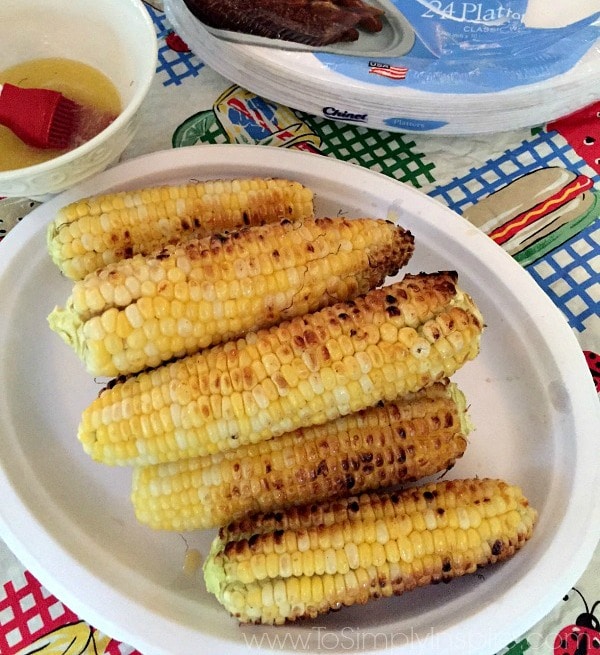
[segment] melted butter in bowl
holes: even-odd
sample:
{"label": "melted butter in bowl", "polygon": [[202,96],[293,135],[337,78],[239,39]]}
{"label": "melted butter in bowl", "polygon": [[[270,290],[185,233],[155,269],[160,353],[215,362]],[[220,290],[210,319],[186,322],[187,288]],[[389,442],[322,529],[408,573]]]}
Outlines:
{"label": "melted butter in bowl", "polygon": [[122,109],[121,98],[116,88],[107,76],[95,68],[78,61],[64,58],[45,58],[26,61],[0,72],[0,83],[8,83],[27,88],[45,88],[58,91],[81,106],[68,150],[46,150],[34,148],[25,144],[6,127],[0,125],[0,171],[22,168],[47,161],[90,140],[104,129],[118,116]]}

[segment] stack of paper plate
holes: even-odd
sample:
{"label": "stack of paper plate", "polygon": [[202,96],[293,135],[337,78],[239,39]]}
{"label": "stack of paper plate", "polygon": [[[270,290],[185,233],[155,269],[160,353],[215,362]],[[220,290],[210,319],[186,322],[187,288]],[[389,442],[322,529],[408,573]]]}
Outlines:
{"label": "stack of paper plate", "polygon": [[[165,0],[165,11],[174,28],[204,62],[228,79],[265,98],[315,115],[389,131],[420,132],[454,135],[505,131],[541,124],[568,114],[600,99],[600,23],[597,0],[583,0],[561,12],[548,13],[541,8],[546,26],[527,28],[520,41],[511,34],[490,57],[489,49],[482,57],[476,50],[448,57],[424,31],[413,31],[412,26],[398,10],[389,11],[390,0],[370,0],[370,4],[378,4],[387,9],[385,16],[393,17],[375,37],[361,37],[357,42],[315,51],[290,43],[280,42],[210,29],[193,15],[183,0]],[[413,0],[415,4],[427,6],[445,4]],[[539,18],[531,9],[534,0],[530,0],[528,10],[534,21]],[[552,19],[563,21],[558,25],[552,25]],[[462,3],[470,7],[476,3]]]}

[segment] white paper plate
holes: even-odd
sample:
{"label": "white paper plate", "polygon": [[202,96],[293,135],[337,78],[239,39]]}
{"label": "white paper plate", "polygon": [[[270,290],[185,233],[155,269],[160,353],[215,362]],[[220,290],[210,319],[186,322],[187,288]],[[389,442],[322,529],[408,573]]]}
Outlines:
{"label": "white paper plate", "polygon": [[[341,43],[321,47],[319,51],[363,57],[374,56],[398,57],[407,54],[411,49],[415,40],[414,30],[399,10],[392,6],[389,0],[371,0],[371,5],[385,11],[383,18],[383,27],[379,33],[363,33],[359,42]],[[245,45],[257,45],[269,48],[274,48],[278,51],[286,50],[300,52],[309,52],[314,49],[301,43],[272,38],[262,37],[245,33],[219,29],[204,25],[206,31],[218,38]]]}
{"label": "white paper plate", "polygon": [[[436,93],[401,85],[385,86],[376,75],[373,82],[354,78],[326,65],[313,53],[233,42],[215,36],[195,17],[182,0],[165,0],[165,14],[178,33],[200,59],[224,77],[265,98],[308,113],[381,130],[415,133],[424,132],[440,135],[454,135],[503,132],[541,124],[566,115],[600,99],[600,50],[593,46],[571,69],[542,81],[514,86],[497,92],[479,93],[466,93],[457,85],[456,93]],[[338,110],[337,116],[332,116],[332,109]]]}
{"label": "white paper plate", "polygon": [[[349,649],[413,655],[435,652],[460,655],[496,652],[548,613],[583,572],[599,539],[600,505],[591,502],[590,490],[600,487],[597,447],[598,403],[580,348],[566,322],[526,272],[488,238],[440,204],[407,186],[370,171],[318,155],[264,147],[227,145],[194,147],[149,155],[118,166],[35,209],[0,245],[0,345],[0,536],[46,587],[92,625],[148,654],[249,653],[271,650],[347,653]],[[59,207],[76,198],[103,191],[187,180],[251,175],[293,177],[315,188],[319,214],[386,216],[397,214],[416,237],[416,252],[409,271],[457,268],[461,283],[479,302],[487,323],[480,356],[455,377],[468,396],[477,430],[452,476],[498,476],[521,485],[541,515],[534,537],[512,561],[473,576],[340,612],[287,628],[239,627],[197,581],[182,573],[186,548],[197,548],[206,555],[213,532],[181,534],[156,533],[136,523],[129,500],[130,470],[95,464],[83,454],[75,434],[81,411],[100,390],[71,351],[45,324],[48,312],[67,297],[71,284],[59,274],[46,253],[45,226]]]}

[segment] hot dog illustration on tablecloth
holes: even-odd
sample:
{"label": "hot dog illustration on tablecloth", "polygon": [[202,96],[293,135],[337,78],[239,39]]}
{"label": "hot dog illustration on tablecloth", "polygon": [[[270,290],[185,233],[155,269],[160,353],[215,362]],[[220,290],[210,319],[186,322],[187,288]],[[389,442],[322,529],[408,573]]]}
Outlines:
{"label": "hot dog illustration on tablecloth", "polygon": [[463,216],[486,233],[525,267],[564,243],[594,221],[600,214],[600,197],[593,189],[593,182],[588,176],[580,175],[561,167],[545,167],[520,177],[463,211]]}

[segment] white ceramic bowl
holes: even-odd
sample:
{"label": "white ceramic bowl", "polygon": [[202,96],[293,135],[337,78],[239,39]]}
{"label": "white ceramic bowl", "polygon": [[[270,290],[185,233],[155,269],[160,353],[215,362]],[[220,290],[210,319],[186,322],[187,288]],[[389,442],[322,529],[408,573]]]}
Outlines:
{"label": "white ceramic bowl", "polygon": [[78,148],[43,163],[10,171],[0,171],[0,196],[16,196],[44,199],[65,189],[105,169],[117,160],[133,137],[137,126],[138,111],[149,90],[157,65],[157,39],[151,19],[141,0],[36,0],[1,0],[0,5],[0,61],[3,69],[27,60],[48,57],[62,57],[78,60],[100,70],[113,82],[121,96],[123,110],[110,126],[95,137]]}

